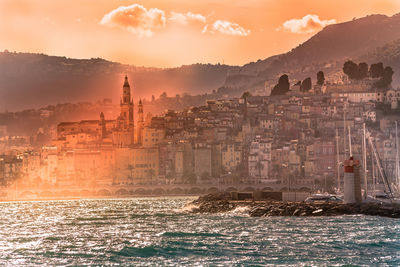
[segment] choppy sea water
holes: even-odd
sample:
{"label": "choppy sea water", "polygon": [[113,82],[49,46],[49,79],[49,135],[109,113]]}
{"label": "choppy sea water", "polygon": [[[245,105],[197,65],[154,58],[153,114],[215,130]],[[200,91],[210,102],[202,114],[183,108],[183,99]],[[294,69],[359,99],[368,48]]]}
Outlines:
{"label": "choppy sea water", "polygon": [[191,198],[133,198],[127,199],[83,200],[0,203],[0,265],[19,266],[52,265],[80,265],[189,266],[264,266],[268,265],[295,266],[339,266],[343,265],[370,266],[400,266],[400,220],[380,217],[358,216],[324,217],[284,217],[252,218],[242,215],[240,211],[217,215],[189,214],[181,209]]}

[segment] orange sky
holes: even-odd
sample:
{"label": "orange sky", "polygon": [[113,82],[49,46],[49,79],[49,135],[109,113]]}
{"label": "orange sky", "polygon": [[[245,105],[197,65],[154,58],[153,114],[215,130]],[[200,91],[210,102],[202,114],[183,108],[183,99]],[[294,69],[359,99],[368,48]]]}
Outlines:
{"label": "orange sky", "polygon": [[78,58],[100,57],[110,60],[137,65],[167,67],[199,62],[208,63],[244,64],[262,58],[287,51],[306,40],[323,26],[335,22],[341,22],[370,14],[382,14],[391,15],[400,12],[400,0],[237,0],[147,0],[143,1],[111,0],[71,0],[67,1],[43,0],[0,0],[0,50],[43,53]]}

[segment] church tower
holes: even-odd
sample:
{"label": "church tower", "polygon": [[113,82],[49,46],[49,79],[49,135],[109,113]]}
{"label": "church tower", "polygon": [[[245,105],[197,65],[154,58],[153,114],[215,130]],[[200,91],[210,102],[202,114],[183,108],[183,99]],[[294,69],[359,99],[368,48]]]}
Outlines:
{"label": "church tower", "polygon": [[103,112],[100,113],[100,118],[99,122],[100,130],[101,131],[100,134],[101,142],[106,136],[106,126],[105,117]]}
{"label": "church tower", "polygon": [[134,126],[134,107],[133,100],[131,96],[131,91],[127,75],[125,75],[125,80],[123,85],[123,89],[122,96],[120,103],[121,112],[120,116],[123,122],[123,125],[124,129],[128,129],[133,130]]}
{"label": "church tower", "polygon": [[140,98],[138,106],[138,123],[143,123],[144,121],[144,114],[142,101]]}
{"label": "church tower", "polygon": [[114,130],[112,134],[113,142],[114,146],[121,147],[128,147],[134,144],[135,133],[134,124],[134,107],[133,100],[131,94],[131,90],[128,79],[126,74],[123,86],[122,94],[120,102],[120,115],[117,120],[116,128]]}
{"label": "church tower", "polygon": [[141,144],[142,144],[142,136],[144,124],[144,117],[143,104],[141,99],[139,100],[138,109],[138,116],[136,134],[136,143]]}

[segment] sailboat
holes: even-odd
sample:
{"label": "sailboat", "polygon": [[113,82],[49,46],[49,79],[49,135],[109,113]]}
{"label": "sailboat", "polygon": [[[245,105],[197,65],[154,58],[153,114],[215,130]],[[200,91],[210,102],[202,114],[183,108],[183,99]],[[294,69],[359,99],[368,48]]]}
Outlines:
{"label": "sailboat", "polygon": [[[364,190],[364,201],[371,202],[375,202],[396,203],[400,204],[400,199],[394,197],[398,194],[399,168],[397,138],[397,120],[396,123],[396,174],[395,181],[396,185],[390,182],[383,167],[382,166],[382,162],[378,152],[374,141],[372,136],[370,132],[366,130],[364,122],[363,129],[363,162],[364,168],[363,168],[365,192]],[[370,195],[368,192],[367,175],[368,172],[367,167],[367,159],[366,155],[367,145],[367,139],[370,146],[371,150],[373,190]],[[377,190],[376,186],[378,181],[380,177],[384,184],[384,190]],[[377,176],[375,172],[375,167],[376,165]],[[394,187],[396,190],[395,192]]]}

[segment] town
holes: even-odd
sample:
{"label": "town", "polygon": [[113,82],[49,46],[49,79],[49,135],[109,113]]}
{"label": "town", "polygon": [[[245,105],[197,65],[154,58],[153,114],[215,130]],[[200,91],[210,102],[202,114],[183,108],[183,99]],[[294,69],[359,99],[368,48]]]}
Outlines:
{"label": "town", "polygon": [[[396,123],[400,118],[399,106],[400,90],[391,87],[392,70],[379,64],[372,64],[370,69],[366,63],[357,64],[349,61],[344,64],[342,75],[333,81],[325,79],[323,71],[316,74],[317,82],[313,85],[310,77],[294,84],[287,75],[280,76],[278,84],[271,90],[267,84],[264,92],[245,92],[238,98],[209,99],[203,105],[183,109],[179,111],[167,110],[162,114],[154,116],[147,112],[145,101],[134,99],[134,77],[125,76],[122,82],[121,95],[119,117],[109,119],[102,111],[95,120],[68,121],[57,123],[55,132],[51,141],[33,150],[29,144],[29,137],[24,138],[8,135],[7,125],[0,125],[0,181],[3,188],[3,197],[7,196],[7,189],[20,190],[20,197],[26,197],[38,188],[47,189],[47,197],[51,197],[51,188],[68,195],[75,188],[83,189],[87,193],[93,190],[99,195],[111,195],[110,188],[117,188],[116,193],[121,195],[182,194],[197,194],[223,188],[227,190],[251,190],[317,192],[333,192],[343,185],[343,163],[350,155],[362,160],[362,134],[364,124],[372,135],[387,176],[398,186],[399,178]],[[367,180],[379,185],[377,170],[367,172]],[[374,169],[371,153],[367,152],[369,171]],[[194,190],[184,191],[188,186]]]}

